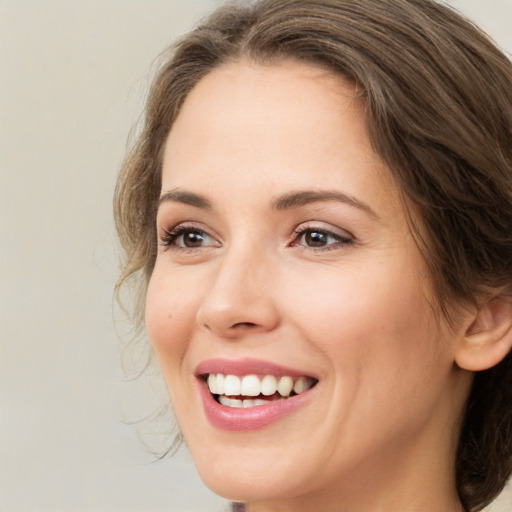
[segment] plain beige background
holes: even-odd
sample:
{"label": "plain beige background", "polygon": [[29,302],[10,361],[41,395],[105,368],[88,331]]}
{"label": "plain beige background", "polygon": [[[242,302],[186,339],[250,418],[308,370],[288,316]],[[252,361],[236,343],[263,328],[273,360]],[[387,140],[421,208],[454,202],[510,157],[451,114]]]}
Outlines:
{"label": "plain beige background", "polygon": [[[112,289],[118,267],[111,215],[111,199],[128,132],[140,113],[152,61],[162,49],[212,7],[215,0],[81,0],[0,0],[0,374],[0,512],[220,512],[226,503],[203,488],[184,449],[175,458],[154,464],[137,439],[134,428],[121,423],[120,417],[133,417],[151,407],[152,381],[136,391],[123,382],[119,361],[121,348],[113,322]],[[459,0],[455,2],[497,39],[504,48],[512,53],[512,0]],[[511,493],[492,509],[506,512],[512,507]]]}

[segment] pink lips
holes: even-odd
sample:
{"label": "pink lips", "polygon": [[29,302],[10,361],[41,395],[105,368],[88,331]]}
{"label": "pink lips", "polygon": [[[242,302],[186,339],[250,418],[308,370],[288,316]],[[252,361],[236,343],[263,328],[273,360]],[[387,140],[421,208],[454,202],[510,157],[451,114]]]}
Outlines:
{"label": "pink lips", "polygon": [[289,376],[293,378],[297,378],[301,376],[307,376],[314,377],[316,376],[290,368],[263,360],[253,359],[227,360],[228,359],[211,359],[201,362],[196,369],[196,375],[201,375],[213,373],[219,373],[235,375],[247,375],[249,374],[264,375],[270,374],[276,376]]}
{"label": "pink lips", "polygon": [[302,376],[312,376],[302,372],[266,361],[250,359],[236,360],[211,359],[201,363],[196,370],[197,381],[206,417],[213,426],[222,430],[237,431],[249,431],[263,428],[294,412],[310,399],[311,390],[285,399],[272,401],[267,404],[248,408],[233,408],[224,406],[217,402],[211,393],[205,381],[204,376],[211,373],[221,373],[225,375],[242,375],[255,374],[261,376],[267,375],[282,376],[288,376],[295,378]]}

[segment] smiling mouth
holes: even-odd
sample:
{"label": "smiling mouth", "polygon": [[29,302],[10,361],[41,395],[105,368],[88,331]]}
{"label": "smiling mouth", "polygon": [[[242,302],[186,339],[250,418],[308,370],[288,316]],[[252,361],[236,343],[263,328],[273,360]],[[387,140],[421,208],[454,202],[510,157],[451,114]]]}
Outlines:
{"label": "smiling mouth", "polygon": [[243,376],[217,373],[203,376],[214,399],[223,406],[233,408],[250,408],[269,404],[269,403],[287,399],[305,392],[315,386],[318,381],[311,377],[303,376],[296,378],[288,376],[279,376],[270,375],[260,376],[252,374]]}

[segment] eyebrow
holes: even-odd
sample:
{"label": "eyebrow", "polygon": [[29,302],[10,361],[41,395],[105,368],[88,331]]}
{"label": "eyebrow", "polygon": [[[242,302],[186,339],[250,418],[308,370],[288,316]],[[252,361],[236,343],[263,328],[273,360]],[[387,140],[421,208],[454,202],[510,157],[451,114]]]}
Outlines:
{"label": "eyebrow", "polygon": [[157,207],[160,207],[161,204],[168,202],[175,202],[184,204],[208,210],[212,210],[212,205],[210,201],[203,196],[195,193],[178,189],[173,189],[162,194],[159,199]]}
{"label": "eyebrow", "polygon": [[[370,206],[354,197],[338,191],[328,190],[304,190],[300,191],[292,191],[281,195],[271,200],[270,205],[272,209],[280,211],[297,208],[316,202],[333,201],[344,203],[368,213],[373,218],[379,220],[379,216],[375,212]],[[208,210],[213,210],[212,204],[206,197],[192,192],[179,189],[173,189],[162,194],[159,199],[157,207],[166,202],[176,202]]]}
{"label": "eyebrow", "polygon": [[316,202],[329,201],[336,201],[344,203],[364,211],[374,218],[379,220],[379,217],[370,206],[354,197],[338,191],[328,190],[313,191],[311,190],[305,190],[301,191],[294,191],[286,193],[272,200],[271,207],[277,210],[284,210],[296,208]]}

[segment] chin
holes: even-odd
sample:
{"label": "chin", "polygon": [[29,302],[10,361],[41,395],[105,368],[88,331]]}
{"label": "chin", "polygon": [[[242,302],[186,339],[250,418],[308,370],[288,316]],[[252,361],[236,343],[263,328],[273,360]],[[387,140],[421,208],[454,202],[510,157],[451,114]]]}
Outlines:
{"label": "chin", "polygon": [[[287,441],[282,432],[248,432],[243,435],[216,431],[208,426],[202,433],[196,432],[194,436],[188,436],[186,441],[199,475],[205,485],[215,493],[228,500],[245,502],[290,499],[311,491],[320,472],[315,475],[311,475],[311,466],[317,467],[317,455],[301,449],[297,446],[307,446],[307,439],[302,439],[298,445],[293,438]],[[305,459],[311,463],[306,466]]]}
{"label": "chin", "polygon": [[196,466],[200,476],[207,487],[218,495],[228,500],[245,502],[256,501],[268,501],[290,499],[299,494],[304,488],[304,482],[300,482],[301,476],[291,471],[273,471],[271,462],[265,463],[267,471],[262,470],[260,466],[253,468],[250,461],[240,464],[226,459],[225,463],[221,461],[217,467],[206,467]]}

